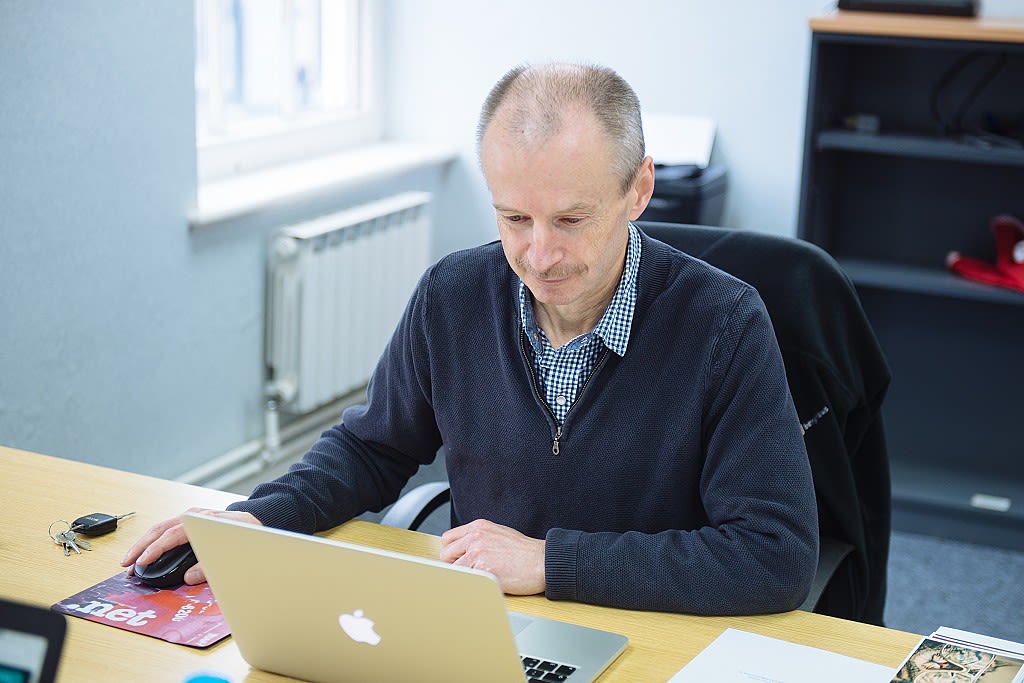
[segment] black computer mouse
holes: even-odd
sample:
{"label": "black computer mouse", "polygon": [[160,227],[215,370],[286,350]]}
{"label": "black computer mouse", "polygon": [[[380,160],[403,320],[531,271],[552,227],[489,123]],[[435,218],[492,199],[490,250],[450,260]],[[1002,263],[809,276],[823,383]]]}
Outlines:
{"label": "black computer mouse", "polygon": [[145,565],[136,563],[134,567],[134,574],[144,584],[157,588],[174,588],[184,583],[184,575],[189,568],[196,564],[198,560],[189,543],[185,543],[169,550],[152,562]]}

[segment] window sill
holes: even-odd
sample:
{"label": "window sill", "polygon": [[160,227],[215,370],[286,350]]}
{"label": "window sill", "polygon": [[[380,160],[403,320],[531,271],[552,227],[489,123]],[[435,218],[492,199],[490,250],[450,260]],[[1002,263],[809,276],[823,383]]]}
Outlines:
{"label": "window sill", "polygon": [[203,184],[198,187],[196,208],[187,216],[190,230],[198,230],[270,209],[376,181],[428,166],[445,164],[455,159],[457,155],[454,149],[433,145],[394,143],[383,143],[350,151]]}

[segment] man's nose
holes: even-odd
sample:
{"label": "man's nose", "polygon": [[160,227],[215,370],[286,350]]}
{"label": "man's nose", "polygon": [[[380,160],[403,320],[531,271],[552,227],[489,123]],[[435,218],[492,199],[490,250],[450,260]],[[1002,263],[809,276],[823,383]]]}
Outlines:
{"label": "man's nose", "polygon": [[540,273],[544,273],[561,260],[562,254],[558,237],[551,225],[535,220],[531,236],[531,243],[529,253],[529,259],[534,270]]}

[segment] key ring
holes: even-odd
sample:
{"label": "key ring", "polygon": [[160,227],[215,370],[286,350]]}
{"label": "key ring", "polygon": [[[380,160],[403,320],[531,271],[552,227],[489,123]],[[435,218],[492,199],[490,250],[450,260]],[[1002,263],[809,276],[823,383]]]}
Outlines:
{"label": "key ring", "polygon": [[[70,523],[62,519],[51,522],[48,528],[48,534],[52,540],[56,543],[60,543],[58,537],[71,530],[71,527]],[[52,533],[52,529],[54,525],[60,524],[61,523],[67,526],[67,529],[57,534]]]}

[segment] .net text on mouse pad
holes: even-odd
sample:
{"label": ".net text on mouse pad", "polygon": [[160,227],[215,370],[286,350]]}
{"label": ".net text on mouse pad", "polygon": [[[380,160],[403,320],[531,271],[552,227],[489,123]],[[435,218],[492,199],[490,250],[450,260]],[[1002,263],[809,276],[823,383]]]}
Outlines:
{"label": ".net text on mouse pad", "polygon": [[204,583],[196,586],[182,585],[174,589],[158,589],[145,586],[137,579],[122,572],[52,606],[55,611],[179,644],[199,648],[206,648],[229,636],[230,632],[208,584]]}

